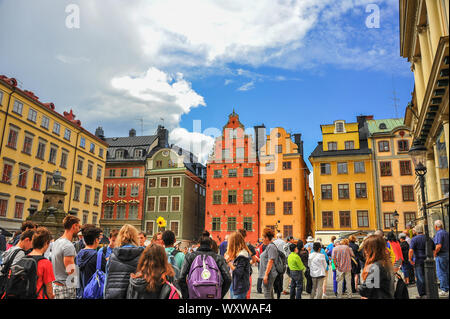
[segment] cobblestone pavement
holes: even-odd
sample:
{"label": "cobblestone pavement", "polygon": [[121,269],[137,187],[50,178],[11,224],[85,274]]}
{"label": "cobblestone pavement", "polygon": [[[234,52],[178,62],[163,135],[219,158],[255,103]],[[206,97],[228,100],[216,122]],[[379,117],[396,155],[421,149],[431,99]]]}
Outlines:
{"label": "cobblestone pavement", "polygon": [[[253,266],[252,282],[251,293],[251,299],[263,299],[264,295],[257,292],[257,288],[258,268],[255,266]],[[334,295],[333,288],[332,271],[330,271],[328,275],[326,296],[327,295],[326,299],[336,299],[338,298]],[[408,286],[408,288],[410,299],[415,299],[418,295],[417,289],[415,285]],[[305,299],[310,299],[310,295],[303,291],[302,298]],[[361,299],[360,295],[357,293],[352,295],[352,299]],[[280,299],[289,299],[291,296],[282,294]],[[441,299],[448,299],[448,297],[441,297]],[[345,300],[345,294],[343,298]]]}

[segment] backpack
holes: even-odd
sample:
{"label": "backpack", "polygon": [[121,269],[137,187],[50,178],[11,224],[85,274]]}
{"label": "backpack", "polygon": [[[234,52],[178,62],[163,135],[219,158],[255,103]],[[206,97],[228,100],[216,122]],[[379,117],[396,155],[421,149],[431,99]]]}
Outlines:
{"label": "backpack", "polygon": [[397,272],[395,275],[397,278],[397,282],[394,294],[394,299],[409,299],[409,293],[407,287],[407,286],[401,277]]}
{"label": "backpack", "polygon": [[101,255],[97,255],[96,272],[94,273],[85,287],[82,295],[83,299],[103,299],[103,293],[106,274],[101,270],[102,260],[106,257],[107,247],[104,247]]}
{"label": "backpack", "polygon": [[170,292],[168,300],[169,299],[181,299],[181,293],[172,283],[168,282],[166,282],[170,287]]}
{"label": "backpack", "polygon": [[173,269],[175,273],[174,279],[177,280],[179,279],[181,271],[179,267],[177,266],[176,262],[175,257],[180,251],[176,249],[174,249],[168,256],[168,260],[170,264],[171,264]]}
{"label": "backpack", "polygon": [[9,274],[6,285],[4,294],[2,298],[5,299],[37,299],[37,298],[43,290],[45,295],[48,298],[45,285],[43,284],[39,291],[36,291],[37,283],[37,265],[39,261],[46,258],[43,256],[26,256],[10,268]]}
{"label": "backpack", "polygon": [[6,284],[8,279],[9,273],[10,268],[16,256],[20,251],[25,251],[21,249],[18,249],[12,253],[7,262],[2,264],[2,267],[0,273],[0,297],[2,296],[5,291],[6,287]]}
{"label": "backpack", "polygon": [[278,251],[277,257],[274,262],[275,267],[278,274],[280,275],[285,273],[286,272],[287,264],[287,258],[284,252],[278,249],[275,245],[276,249],[277,248],[277,253]]}
{"label": "backpack", "polygon": [[216,262],[212,256],[203,254],[197,255],[191,265],[187,282],[189,295],[189,299],[221,299],[222,276]]}

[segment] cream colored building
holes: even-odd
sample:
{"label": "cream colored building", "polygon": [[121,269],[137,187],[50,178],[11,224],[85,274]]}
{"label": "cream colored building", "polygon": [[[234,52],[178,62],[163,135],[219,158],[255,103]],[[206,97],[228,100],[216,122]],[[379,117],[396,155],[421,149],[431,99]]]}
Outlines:
{"label": "cream colored building", "polygon": [[15,79],[0,75],[0,215],[0,226],[8,230],[14,231],[20,229],[21,224],[29,215],[29,208],[40,210],[42,208],[43,194],[51,182],[53,174],[57,171],[61,172],[62,179],[61,187],[66,193],[64,205],[64,211],[72,210],[80,219],[83,224],[89,223],[98,224],[100,216],[107,143],[82,127],[80,121],[76,119],[72,111],[61,114],[56,111],[53,103],[42,103],[33,92],[19,88]]}
{"label": "cream colored building", "polygon": [[[414,139],[419,139],[428,149],[426,184],[426,202],[429,209],[430,223],[436,219],[444,219],[445,226],[448,230],[448,205],[449,177],[448,173],[449,145],[449,92],[448,88],[449,78],[449,0],[400,0],[400,54],[411,63],[411,69],[414,73],[415,86],[412,95],[412,100],[406,109],[405,116],[405,125],[411,129],[411,133]],[[415,188],[419,207],[422,207],[422,201],[418,179],[416,178]],[[422,214],[419,208],[418,223]]]}

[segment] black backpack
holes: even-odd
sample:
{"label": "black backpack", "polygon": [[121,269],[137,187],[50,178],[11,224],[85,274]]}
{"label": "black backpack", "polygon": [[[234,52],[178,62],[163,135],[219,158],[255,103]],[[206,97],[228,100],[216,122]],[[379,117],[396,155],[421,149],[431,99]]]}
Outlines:
{"label": "black backpack", "polygon": [[3,295],[6,288],[6,284],[8,279],[9,273],[10,268],[15,258],[20,251],[25,251],[21,249],[16,249],[11,255],[8,259],[6,263],[3,263],[2,268],[0,272],[0,297]]}
{"label": "black backpack", "polygon": [[281,275],[285,273],[287,268],[287,258],[284,252],[284,251],[278,249],[274,243],[275,248],[277,249],[278,255],[274,262],[274,265],[276,269],[278,274]]}
{"label": "black backpack", "polygon": [[409,299],[409,293],[407,287],[407,286],[399,274],[396,273],[395,275],[397,278],[397,282],[394,294],[394,299]]}
{"label": "black backpack", "polygon": [[26,256],[14,265],[10,267],[8,278],[6,283],[5,292],[2,298],[5,299],[37,299],[37,298],[43,290],[46,297],[48,298],[45,283],[38,292],[36,291],[37,281],[37,264],[39,260],[46,259],[44,256]]}

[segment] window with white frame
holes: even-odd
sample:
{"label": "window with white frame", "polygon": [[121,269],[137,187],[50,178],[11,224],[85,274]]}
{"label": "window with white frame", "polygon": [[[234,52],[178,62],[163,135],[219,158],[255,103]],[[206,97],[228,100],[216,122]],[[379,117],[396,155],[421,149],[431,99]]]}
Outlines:
{"label": "window with white frame", "polygon": [[154,228],[155,222],[153,221],[146,221],[146,232],[149,236],[153,236],[154,232]]}
{"label": "window with white frame", "polygon": [[59,123],[58,122],[54,122],[53,130],[53,134],[54,133],[58,135],[60,134],[60,129],[61,127]]}
{"label": "window with white frame", "polygon": [[32,121],[32,122],[36,123],[37,115],[37,111],[31,108],[29,110],[28,116],[28,120]]}
{"label": "window with white frame", "polygon": [[22,115],[23,107],[23,103],[19,102],[21,101],[15,100],[13,107],[13,112],[17,113],[18,114]]}
{"label": "window with white frame", "polygon": [[345,132],[345,128],[344,123],[343,121],[338,121],[336,122],[335,123],[335,131],[336,133],[340,133]]}
{"label": "window with white frame", "polygon": [[50,119],[46,116],[42,116],[41,128],[42,127],[48,129],[49,127]]}
{"label": "window with white frame", "polygon": [[70,141],[71,136],[71,132],[70,130],[66,128],[65,130],[64,139],[65,139],[69,141]]}
{"label": "window with white frame", "polygon": [[170,221],[170,229],[175,235],[175,237],[179,237],[179,221]]}

